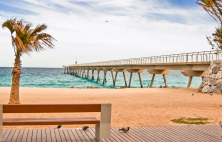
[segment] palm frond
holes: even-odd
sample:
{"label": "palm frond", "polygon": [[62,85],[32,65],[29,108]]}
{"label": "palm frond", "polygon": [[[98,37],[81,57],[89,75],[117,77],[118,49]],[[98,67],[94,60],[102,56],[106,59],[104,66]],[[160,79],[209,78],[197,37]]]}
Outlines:
{"label": "palm frond", "polygon": [[54,43],[53,45],[52,41],[55,40],[51,35],[45,33],[41,33],[39,34],[35,37],[34,46],[34,50],[37,51],[37,52],[45,49],[44,47],[53,48],[54,48]]}
{"label": "palm frond", "polygon": [[[32,24],[30,23],[25,22],[23,19],[19,20],[16,20],[16,18],[8,20],[7,21],[3,23],[2,27],[4,28],[7,27],[11,32],[12,44],[12,45],[14,48],[16,56],[18,54],[28,54],[33,51],[41,51],[45,49],[46,48],[52,48],[54,47],[53,40],[55,40],[52,36],[46,33],[41,32],[43,31],[48,27],[44,24],[40,25],[41,24],[37,25],[34,29],[31,28]],[[15,37],[12,33],[15,32]]]}
{"label": "palm frond", "polygon": [[221,24],[222,20],[222,3],[221,5],[222,0],[197,0],[196,3],[203,7],[208,13],[212,18]]}
{"label": "palm frond", "polygon": [[16,23],[16,18],[12,19],[10,19],[6,21],[2,24],[2,28],[8,28],[10,31],[12,35],[14,31],[13,25]]}
{"label": "palm frond", "polygon": [[41,25],[37,25],[35,29],[32,31],[31,36],[35,36],[39,33],[46,29],[47,27],[47,25],[43,24]]}

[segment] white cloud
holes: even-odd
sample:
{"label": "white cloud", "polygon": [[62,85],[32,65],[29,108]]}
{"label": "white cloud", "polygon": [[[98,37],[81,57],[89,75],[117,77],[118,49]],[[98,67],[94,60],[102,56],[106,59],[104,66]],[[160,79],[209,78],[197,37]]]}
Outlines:
{"label": "white cloud", "polygon": [[[113,0],[108,1],[98,0],[75,1],[65,0],[42,1],[32,0],[25,0],[30,3],[16,3],[12,6],[36,13],[35,15],[29,15],[15,14],[15,15],[33,23],[35,25],[45,22],[48,26],[47,32],[57,39],[55,43],[56,47],[40,53],[32,53],[31,57],[26,55],[22,58],[23,66],[52,67],[61,67],[62,64],[74,64],[76,57],[80,63],[128,58],[142,57],[158,55],[179,53],[209,50],[211,49],[206,40],[206,35],[210,35],[214,30],[216,23],[211,20],[205,11],[201,8],[191,9],[184,9],[170,6],[166,1],[157,1],[151,0],[147,1],[125,0],[121,1]],[[11,48],[10,33],[5,29],[0,29],[0,39],[1,45],[0,62],[0,66],[12,66],[13,62],[13,49]],[[0,22],[1,24],[7,19],[12,18],[7,14],[2,14],[0,9]],[[73,2],[87,2],[89,6],[77,4]],[[178,17],[182,19],[181,21],[176,20]],[[172,19],[164,18],[169,16]]]}

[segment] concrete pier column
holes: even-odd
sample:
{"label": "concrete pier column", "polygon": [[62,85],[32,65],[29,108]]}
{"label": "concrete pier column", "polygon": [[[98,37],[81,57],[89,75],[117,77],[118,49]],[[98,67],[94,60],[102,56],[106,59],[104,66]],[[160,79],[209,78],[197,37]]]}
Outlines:
{"label": "concrete pier column", "polygon": [[155,74],[153,74],[150,86],[151,89],[154,81],[155,75]]}
{"label": "concrete pier column", "polygon": [[164,84],[165,82],[165,88],[169,88],[168,87],[166,79],[165,74],[163,74]]}
{"label": "concrete pier column", "polygon": [[140,82],[141,88],[143,88],[141,77],[139,71],[138,74]]}
{"label": "concrete pier column", "polygon": [[115,86],[115,84],[118,72],[116,72],[115,78],[113,86]]}
{"label": "concrete pier column", "polygon": [[81,77],[82,69],[80,69],[79,73],[79,77]]}
{"label": "concrete pier column", "polygon": [[113,71],[112,68],[102,68],[102,69],[104,72],[104,76],[103,85],[106,81],[107,83],[106,77],[107,71]]}
{"label": "concrete pier column", "polygon": [[97,83],[100,79],[99,76],[100,70],[97,70],[98,75],[97,76]]}
{"label": "concrete pier column", "polygon": [[202,77],[202,80],[204,76],[205,77],[207,73],[207,71],[200,71],[186,70],[181,70],[181,73],[185,76],[189,76],[189,81],[188,82],[187,89],[189,89],[191,85],[192,79],[194,76],[197,77]]}
{"label": "concrete pier column", "polygon": [[108,72],[104,70],[104,76],[103,85],[106,81],[106,72]]}
{"label": "concrete pier column", "polygon": [[130,74],[129,87],[130,88],[132,76],[132,71]]}
{"label": "concrete pier column", "polygon": [[88,80],[89,74],[89,70],[87,70],[87,75],[86,79]]}
{"label": "concrete pier column", "polygon": [[92,70],[92,79],[91,80],[95,79],[94,78],[94,70]]}
{"label": "concrete pier column", "polygon": [[154,81],[154,79],[156,74],[162,74],[163,76],[164,81],[165,85],[165,87],[168,87],[165,75],[170,73],[172,71],[170,70],[160,70],[152,69],[148,69],[147,72],[150,72],[148,73],[153,74],[150,86],[148,84],[148,89],[150,87],[151,89]]}
{"label": "concrete pier column", "polygon": [[127,84],[125,76],[125,72],[123,72],[124,82],[125,80],[125,85],[127,88]]}
{"label": "concrete pier column", "polygon": [[193,76],[190,76],[189,79],[188,86],[187,84],[187,89],[189,89],[192,81]]}
{"label": "concrete pier column", "polygon": [[113,86],[115,86],[116,81],[118,72],[123,72],[124,82],[125,80],[125,86],[127,87],[126,79],[125,76],[125,72],[127,72],[127,70],[125,69],[118,69],[114,68],[113,70],[116,72],[115,79],[113,77]]}
{"label": "concrete pier column", "polygon": [[140,73],[144,72],[146,70],[144,69],[127,69],[128,72],[130,72],[130,76],[129,87],[130,88],[132,77],[132,73],[138,73],[140,82],[141,88],[143,88],[142,83],[141,76],[140,78]]}
{"label": "concrete pier column", "polygon": [[66,66],[64,69],[64,73],[65,75]]}
{"label": "concrete pier column", "polygon": [[111,71],[111,72],[113,83],[113,87],[115,83],[114,82],[115,82],[114,79],[113,75],[113,71]]}
{"label": "concrete pier column", "polygon": [[83,78],[85,71],[85,69],[83,69],[82,74],[82,78]]}

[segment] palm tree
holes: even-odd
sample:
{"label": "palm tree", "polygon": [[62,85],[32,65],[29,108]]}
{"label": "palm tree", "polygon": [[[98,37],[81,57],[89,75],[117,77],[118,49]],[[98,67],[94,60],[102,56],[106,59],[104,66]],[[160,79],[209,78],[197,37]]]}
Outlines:
{"label": "palm tree", "polygon": [[196,3],[203,7],[209,14],[212,17],[218,22],[221,24],[222,22],[222,0],[197,0]]}
{"label": "palm tree", "polygon": [[15,61],[13,69],[11,73],[12,77],[12,84],[11,88],[9,104],[20,104],[19,95],[19,88],[20,74],[22,74],[21,69],[21,62],[20,57],[24,54],[30,54],[30,52],[34,51],[38,52],[43,50],[46,48],[44,47],[53,48],[54,46],[53,42],[51,41],[55,40],[52,36],[48,34],[43,32],[47,27],[45,24],[35,26],[37,27],[33,29],[31,29],[31,23],[27,23],[23,20],[17,20],[16,18],[12,18],[2,23],[2,28],[7,28],[9,29],[11,33],[12,45],[14,49],[15,55]]}
{"label": "palm tree", "polygon": [[222,0],[197,0],[197,2],[196,3],[203,7],[209,14],[210,16],[214,18],[214,20],[215,20],[221,25],[218,27],[216,27],[215,35],[214,33],[213,35],[215,39],[213,40],[215,43],[215,44],[211,41],[210,37],[207,37],[208,40],[210,45],[212,46],[212,50],[213,49],[216,47],[217,50],[220,49],[222,50]]}

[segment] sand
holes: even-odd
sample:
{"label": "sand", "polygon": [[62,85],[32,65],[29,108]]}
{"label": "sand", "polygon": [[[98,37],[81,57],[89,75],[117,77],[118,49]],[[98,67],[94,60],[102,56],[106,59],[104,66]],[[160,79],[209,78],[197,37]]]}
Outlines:
{"label": "sand", "polygon": [[[130,127],[139,127],[162,126],[171,126],[186,125],[174,123],[170,120],[182,117],[188,117],[192,118],[201,117],[209,118],[211,122],[210,124],[218,124],[222,119],[222,106],[222,94],[214,94],[212,97],[208,94],[196,93],[196,88],[192,88],[188,89],[184,88],[148,88],[140,89],[142,88],[133,89],[135,88],[119,89],[90,89],[56,88],[20,88],[20,100],[22,104],[70,104],[93,103],[112,103],[112,115],[111,126],[116,128],[129,126]],[[100,117],[100,113],[71,113],[61,114],[55,113],[57,114],[4,114],[3,117],[8,118],[12,117],[16,118],[47,117],[72,117],[91,116]],[[10,89],[9,87],[0,87],[0,104],[7,104],[9,99]],[[54,126],[4,126],[4,129],[16,129],[37,128],[39,129],[52,128],[56,127]],[[65,125],[61,128],[77,128],[82,127],[82,125]],[[94,125],[89,125],[90,127],[94,127]]]}

